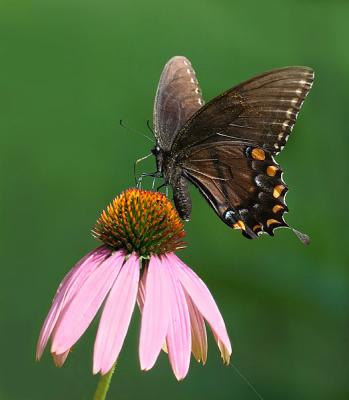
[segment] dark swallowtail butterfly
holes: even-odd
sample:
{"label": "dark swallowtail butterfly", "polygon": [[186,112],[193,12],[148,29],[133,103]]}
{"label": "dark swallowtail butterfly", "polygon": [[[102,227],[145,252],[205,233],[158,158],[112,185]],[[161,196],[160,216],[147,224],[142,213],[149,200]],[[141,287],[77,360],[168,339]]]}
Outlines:
{"label": "dark swallowtail butterfly", "polygon": [[[288,211],[285,201],[285,195],[288,189],[282,178],[282,171],[274,158],[285,146],[294,125],[301,106],[313,83],[314,73],[310,67],[287,67],[273,70],[257,76],[228,90],[204,105],[200,88],[190,61],[183,56],[176,56],[169,60],[162,72],[156,94],[154,109],[154,132],[156,139],[156,146],[152,151],[156,158],[157,174],[162,176],[166,184],[172,186],[174,203],[182,220],[189,220],[191,212],[191,201],[188,189],[188,181],[195,185],[221,219],[229,226],[242,231],[243,235],[250,239],[256,238],[263,232],[272,235],[275,228],[288,226],[283,217],[284,213]],[[297,235],[305,244],[309,241],[306,235],[294,230]]]}

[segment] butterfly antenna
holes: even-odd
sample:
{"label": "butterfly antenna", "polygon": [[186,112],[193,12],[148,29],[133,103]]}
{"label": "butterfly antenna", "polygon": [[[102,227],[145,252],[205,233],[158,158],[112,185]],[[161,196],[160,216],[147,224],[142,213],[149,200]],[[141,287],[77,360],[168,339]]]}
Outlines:
{"label": "butterfly antenna", "polygon": [[150,120],[147,120],[147,124],[146,122],[148,128],[150,132],[154,135],[154,132],[150,124]]}
{"label": "butterfly antenna", "polygon": [[124,125],[122,120],[120,120],[120,126],[126,129],[131,132],[142,136],[146,138],[153,143],[155,143],[155,141],[151,138],[149,137],[145,134],[136,130],[130,128]]}
{"label": "butterfly antenna", "polygon": [[304,245],[309,245],[310,243],[310,237],[306,234],[299,231],[293,228],[290,228],[293,232]]}
{"label": "butterfly antenna", "polygon": [[133,169],[135,182],[136,184],[137,187],[139,183],[139,179],[137,179],[136,174],[136,172],[137,164],[142,161],[146,159],[152,155],[152,153],[149,154],[141,158],[137,159],[134,163],[134,167]]}

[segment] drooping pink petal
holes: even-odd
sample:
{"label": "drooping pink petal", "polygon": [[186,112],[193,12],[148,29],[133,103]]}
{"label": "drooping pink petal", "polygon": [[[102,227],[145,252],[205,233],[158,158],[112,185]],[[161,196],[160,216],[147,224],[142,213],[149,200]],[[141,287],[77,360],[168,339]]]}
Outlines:
{"label": "drooping pink petal", "polygon": [[90,274],[104,259],[110,255],[111,251],[105,246],[102,246],[93,250],[80,260],[68,273],[64,278],[59,287],[52,302],[51,308],[45,320],[39,336],[36,352],[36,360],[40,359],[54,328],[62,310],[71,300],[77,292],[82,283],[85,281]]}
{"label": "drooping pink petal", "polygon": [[[165,340],[168,329],[170,315],[171,297],[171,278],[168,270],[162,258],[153,255],[150,260],[145,283],[145,298],[142,315],[140,339],[139,352],[140,363],[142,370],[148,370],[152,368],[160,352]],[[143,277],[141,282],[144,284]]]}
{"label": "drooping pink petal", "polygon": [[65,361],[69,354],[70,350],[67,350],[67,351],[63,353],[58,355],[54,353],[52,353],[52,358],[53,356],[54,363],[56,366],[57,367],[62,367]]}
{"label": "drooping pink petal", "polygon": [[175,273],[186,291],[201,314],[207,321],[219,340],[221,346],[224,346],[226,353],[231,354],[232,349],[225,325],[224,321],[216,304],[210,292],[202,280],[187,266],[173,253],[169,253],[167,258],[173,269],[173,273]]}
{"label": "drooping pink petal", "polygon": [[93,374],[99,373],[105,374],[110,370],[117,359],[125,338],[136,302],[139,280],[140,270],[139,257],[133,253],[122,267],[120,272],[110,292],[101,317],[94,348]]}
{"label": "drooping pink petal", "polygon": [[172,300],[170,312],[170,318],[168,332],[166,338],[168,352],[170,363],[177,380],[182,380],[188,373],[190,363],[191,347],[191,332],[189,311],[184,291],[176,276],[172,271],[172,265],[165,263],[167,266],[171,276],[171,284]]}
{"label": "drooping pink petal", "polygon": [[125,255],[123,251],[117,251],[96,267],[82,284],[75,295],[67,306],[63,309],[52,336],[52,341],[51,352],[58,354],[62,354],[72,347],[85,331],[91,322],[101,305],[107,295],[117,276],[123,263]]}
{"label": "drooping pink petal", "polygon": [[192,301],[189,295],[185,293],[187,303],[190,317],[191,332],[192,340],[192,352],[197,361],[205,364],[207,359],[207,351],[208,347],[207,342],[207,336],[205,324],[204,320],[202,316]]}
{"label": "drooping pink petal", "polygon": [[215,332],[213,332],[214,337],[216,341],[218,347],[220,351],[222,360],[223,360],[224,364],[229,365],[231,353],[231,350],[229,353],[229,350],[219,338]]}

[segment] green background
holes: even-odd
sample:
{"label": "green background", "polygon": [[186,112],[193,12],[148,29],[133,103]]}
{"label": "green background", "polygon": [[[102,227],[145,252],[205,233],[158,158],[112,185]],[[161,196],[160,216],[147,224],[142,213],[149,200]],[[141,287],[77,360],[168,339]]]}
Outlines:
{"label": "green background", "polygon": [[[234,347],[233,362],[254,386],[264,399],[349,399],[348,280],[348,175],[349,3],[345,1],[258,1],[198,0],[156,1],[2,0],[0,7],[0,41],[1,225],[0,336],[1,342],[0,399],[90,399],[97,381],[92,375],[92,349],[96,328],[95,322],[77,345],[62,370],[55,368],[47,351],[39,364],[34,359],[36,340],[53,295],[62,277],[76,261],[97,244],[91,237],[90,230],[99,213],[114,196],[133,184],[133,161],[149,152],[152,143],[118,126],[121,118],[131,127],[148,134],[145,121],[151,118],[154,94],[163,65],[173,55],[186,55],[194,65],[206,100],[259,72],[286,65],[310,65],[316,70],[315,84],[305,103],[290,141],[278,160],[286,172],[284,176],[289,186],[287,222],[310,234],[313,243],[307,248],[288,230],[278,230],[275,237],[249,241],[222,224],[194,188],[192,221],[186,226],[189,246],[180,255],[207,283],[224,315]],[[181,383],[176,383],[164,353],[150,373],[140,372],[137,353],[139,317],[136,312],[111,386],[110,399],[255,399],[259,398],[232,367],[224,367],[210,335],[208,364],[203,367],[192,360],[189,376]],[[154,170],[154,159],[141,164],[142,171]]]}

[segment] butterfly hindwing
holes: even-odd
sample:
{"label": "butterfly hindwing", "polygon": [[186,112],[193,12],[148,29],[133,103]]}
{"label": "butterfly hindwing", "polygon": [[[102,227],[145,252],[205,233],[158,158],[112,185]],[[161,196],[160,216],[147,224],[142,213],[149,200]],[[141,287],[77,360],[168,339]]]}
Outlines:
{"label": "butterfly hindwing", "polygon": [[260,232],[265,232],[272,236],[275,228],[287,225],[283,218],[283,214],[288,211],[284,198],[288,188],[282,179],[282,171],[269,152],[261,148],[224,142],[220,142],[213,145],[202,145],[192,150],[189,156],[182,165],[187,177],[201,192],[222,220],[232,228],[241,229],[243,234],[251,239],[258,236]]}
{"label": "butterfly hindwing", "polygon": [[158,144],[162,150],[168,151],[171,147],[173,140],[180,129],[195,112],[202,107],[204,103],[195,73],[188,58],[177,56],[169,60],[165,66],[161,75],[156,94],[153,114],[154,126],[154,131]]}
{"label": "butterfly hindwing", "polygon": [[229,141],[259,146],[273,154],[277,153],[282,150],[291,132],[302,104],[312,85],[314,74],[313,69],[306,67],[287,67],[268,72],[255,77],[227,91],[209,102],[193,115],[178,133],[173,143],[171,152],[178,153],[185,151],[190,147],[206,143],[214,143],[223,139]]}

